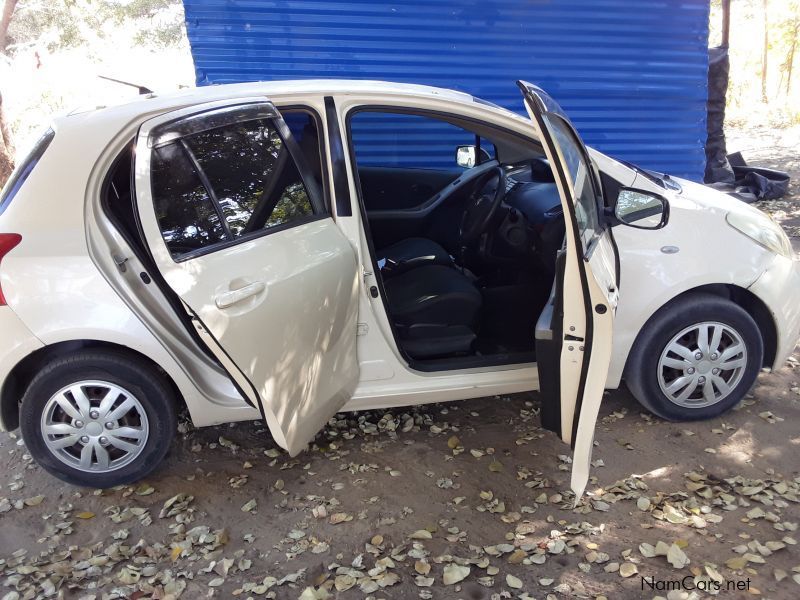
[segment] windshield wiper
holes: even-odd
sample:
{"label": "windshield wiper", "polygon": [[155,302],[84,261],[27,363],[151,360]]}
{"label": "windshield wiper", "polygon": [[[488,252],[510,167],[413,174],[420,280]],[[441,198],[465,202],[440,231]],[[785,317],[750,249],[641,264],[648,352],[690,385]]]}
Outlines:
{"label": "windshield wiper", "polygon": [[622,160],[621,163],[635,171],[654,183],[665,189],[669,189],[678,192],[682,191],[681,186],[676,182],[666,173],[661,173],[645,169],[627,161]]}

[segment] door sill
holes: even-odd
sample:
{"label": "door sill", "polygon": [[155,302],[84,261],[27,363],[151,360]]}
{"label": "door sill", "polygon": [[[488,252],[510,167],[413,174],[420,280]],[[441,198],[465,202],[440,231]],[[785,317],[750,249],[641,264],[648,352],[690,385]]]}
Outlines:
{"label": "door sill", "polygon": [[408,365],[410,369],[426,373],[435,372],[471,369],[483,367],[491,367],[511,365],[529,365],[536,362],[535,352],[518,352],[516,353],[505,353],[482,356],[470,356],[424,360],[409,360]]}

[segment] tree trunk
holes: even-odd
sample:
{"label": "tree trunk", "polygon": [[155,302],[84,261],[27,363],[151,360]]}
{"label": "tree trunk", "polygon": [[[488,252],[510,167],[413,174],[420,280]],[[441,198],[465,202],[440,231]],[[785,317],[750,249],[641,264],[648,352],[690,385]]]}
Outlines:
{"label": "tree trunk", "polygon": [[800,18],[796,18],[794,22],[794,27],[791,45],[788,54],[786,65],[786,92],[787,98],[790,94],[791,88],[791,80],[793,68],[793,62],[797,44],[798,38],[800,34]]}
{"label": "tree trunk", "polygon": [[767,90],[768,55],[768,0],[763,0],[763,43],[762,62],[761,85],[762,102],[768,103]]}
{"label": "tree trunk", "polygon": [[720,45],[725,48],[729,48],[730,30],[730,0],[722,0],[722,20],[721,43]]}
{"label": "tree trunk", "polygon": [[0,96],[0,188],[5,184],[14,168],[14,150],[9,133],[3,108],[2,94]]}
{"label": "tree trunk", "polygon": [[18,0],[4,0],[2,15],[0,17],[0,52],[4,53],[7,45],[7,34],[11,19]]}
{"label": "tree trunk", "polygon": [[[5,117],[3,106],[2,92],[0,90],[0,188],[4,185],[14,168],[14,149],[9,130]],[[13,14],[17,4],[17,0],[4,0],[2,14],[0,17],[0,53],[5,54],[7,43],[7,35]]]}

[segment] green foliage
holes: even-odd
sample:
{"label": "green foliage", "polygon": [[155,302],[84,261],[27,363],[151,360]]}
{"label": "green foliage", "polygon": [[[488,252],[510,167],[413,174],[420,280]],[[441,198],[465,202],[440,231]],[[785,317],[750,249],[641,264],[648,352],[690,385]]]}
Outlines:
{"label": "green foliage", "polygon": [[[766,20],[764,0],[730,0],[730,74],[728,90],[726,119],[730,122],[749,122],[760,121],[781,124],[796,122],[800,117],[800,40],[800,0],[766,0]],[[710,0],[709,46],[717,46],[721,40],[722,14],[722,0]],[[761,81],[764,65],[763,47],[765,35],[765,24],[767,29],[767,63],[764,96],[768,102],[763,103]]]}
{"label": "green foliage", "polygon": [[20,0],[11,22],[8,37],[9,51],[30,46],[43,47],[52,52],[60,49],[76,47],[99,40],[106,40],[108,35],[115,35],[121,26],[126,26],[134,32],[134,43],[159,47],[174,46],[181,41],[183,25],[183,9],[181,0]]}

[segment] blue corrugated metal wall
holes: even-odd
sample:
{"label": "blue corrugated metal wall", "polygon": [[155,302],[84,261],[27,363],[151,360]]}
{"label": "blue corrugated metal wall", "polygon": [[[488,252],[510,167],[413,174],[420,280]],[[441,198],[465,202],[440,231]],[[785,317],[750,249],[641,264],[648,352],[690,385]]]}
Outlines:
{"label": "blue corrugated metal wall", "polygon": [[199,84],[320,77],[380,79],[427,84],[458,89],[522,113],[524,108],[514,80],[525,79],[541,85],[565,108],[587,143],[613,156],[700,181],[703,175],[707,81],[708,0],[410,0],[405,2],[297,0],[184,0],[187,28]]}

